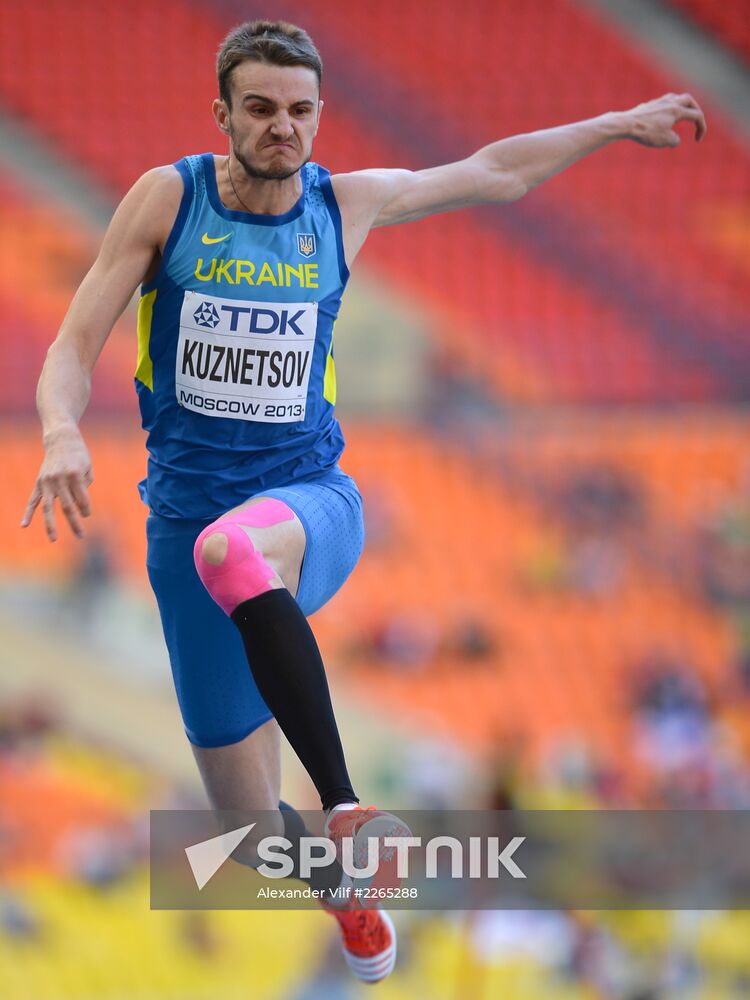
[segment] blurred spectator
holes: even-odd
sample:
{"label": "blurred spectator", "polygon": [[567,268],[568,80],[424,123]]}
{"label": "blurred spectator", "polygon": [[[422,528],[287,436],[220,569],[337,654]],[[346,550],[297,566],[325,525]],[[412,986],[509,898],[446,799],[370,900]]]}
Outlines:
{"label": "blurred spectator", "polygon": [[637,711],[665,717],[671,714],[690,714],[705,718],[708,713],[707,697],[704,686],[690,664],[667,653],[654,650],[635,667],[635,685],[634,700]]}
{"label": "blurred spectator", "polygon": [[548,747],[530,789],[524,788],[524,793],[530,792],[535,803],[544,803],[545,808],[624,808],[629,802],[631,794],[620,764],[605,759],[588,741],[585,731],[581,729],[563,733]]}
{"label": "blurred spectator", "polygon": [[514,733],[506,734],[498,733],[495,750],[490,756],[487,770],[489,778],[486,809],[500,811],[517,808],[519,790],[524,779],[523,772],[524,760],[527,753],[527,742],[525,734],[520,730]]}
{"label": "blurred spectator", "polygon": [[107,888],[128,874],[139,862],[133,839],[126,828],[87,827],[82,826],[70,831],[61,842],[59,848],[60,859],[66,871],[72,876],[93,887],[100,888]]}
{"label": "blurred spectator", "polygon": [[41,935],[41,923],[30,907],[23,900],[20,896],[7,890],[0,890],[0,930],[4,935],[17,941],[26,941],[37,942]]}
{"label": "blurred spectator", "polygon": [[623,542],[608,530],[570,525],[566,540],[550,533],[537,538],[524,554],[519,573],[521,585],[528,591],[560,592],[569,588],[589,597],[603,597],[613,592],[621,584],[627,565],[627,550]]}
{"label": "blurred spectator", "polygon": [[627,561],[626,552],[622,544],[615,539],[606,535],[591,534],[572,544],[569,556],[568,579],[569,586],[588,597],[604,597],[615,591],[623,580]]}
{"label": "blurred spectator", "polygon": [[368,551],[375,552],[386,551],[394,545],[397,539],[397,519],[390,495],[374,482],[368,481],[360,486],[363,497],[363,512]]}
{"label": "blurred spectator", "polygon": [[539,777],[540,790],[551,808],[572,808],[585,804],[594,805],[596,791],[596,767],[594,753],[583,732],[572,731],[567,733],[561,733],[549,747],[541,764]]}
{"label": "blurred spectator", "polygon": [[557,498],[558,508],[571,526],[577,529],[595,529],[610,533],[620,528],[642,525],[645,519],[644,499],[637,485],[624,470],[605,464],[593,465],[572,471],[562,485]]}
{"label": "blurred spectator", "polygon": [[90,627],[96,619],[99,606],[107,590],[115,578],[114,565],[109,543],[104,535],[96,533],[90,533],[81,549],[81,557],[73,571],[67,587],[67,600],[70,609],[83,627]]}
{"label": "blurred spectator", "polygon": [[[741,611],[736,617],[734,623],[737,651],[735,668],[736,678],[739,683],[740,693],[750,697],[750,609]],[[730,698],[732,693],[727,693]]]}
{"label": "blurred spectator", "polygon": [[704,519],[695,532],[694,543],[698,580],[701,591],[706,599],[717,605],[741,608],[750,607],[750,501],[743,497],[730,499]]}
{"label": "blurred spectator", "polygon": [[471,945],[478,958],[491,963],[531,961],[543,967],[562,970],[570,967],[578,935],[577,927],[568,914],[556,911],[540,910],[477,911],[471,918]]}
{"label": "blurred spectator", "polygon": [[383,661],[398,672],[417,672],[425,668],[434,658],[439,646],[439,634],[437,624],[432,617],[420,612],[403,611],[378,623],[365,635],[355,651],[355,655],[374,658]]}
{"label": "blurred spectator", "polygon": [[217,933],[215,926],[210,921],[206,912],[199,910],[188,910],[183,913],[180,928],[182,938],[189,951],[194,955],[201,958],[213,959],[221,952],[221,940]]}
{"label": "blurred spectator", "polygon": [[750,775],[736,731],[721,720],[700,679],[690,666],[675,658],[656,652],[645,663],[635,691],[634,748],[637,756],[650,772],[652,805],[661,808],[705,808],[746,809],[750,803]]}
{"label": "blurred spectator", "polygon": [[401,759],[402,788],[409,801],[409,807],[413,809],[432,810],[455,809],[471,777],[470,764],[459,756],[459,752],[449,744],[430,739],[422,739],[409,743]]}
{"label": "blurred spectator", "polygon": [[424,416],[433,430],[452,438],[464,434],[466,421],[486,419],[488,415],[496,416],[498,408],[498,401],[479,380],[476,367],[466,355],[446,340],[436,345],[430,356],[430,392],[426,402]]}
{"label": "blurred spectator", "polygon": [[481,619],[469,613],[459,617],[457,623],[447,631],[441,631],[439,624],[433,616],[423,611],[401,611],[375,623],[349,651],[349,655],[355,658],[375,659],[384,662],[397,672],[406,673],[419,672],[443,659],[453,667],[455,658],[473,663],[488,662],[497,655],[496,643],[491,633]]}
{"label": "blurred spectator", "polygon": [[707,695],[701,681],[689,664],[662,652],[654,651],[636,669],[635,689],[633,697],[635,712],[635,750],[643,761],[657,772],[673,771],[684,765],[698,766],[705,756],[710,738],[710,717]]}
{"label": "blurred spectator", "polygon": [[445,646],[446,652],[451,653],[463,660],[474,661],[483,661],[489,659],[495,654],[496,648],[492,635],[479,618],[466,616],[460,619],[447,641]]}
{"label": "blurred spectator", "polygon": [[18,699],[0,705],[0,753],[26,751],[36,748],[48,735],[58,730],[60,722],[59,710],[54,702],[47,694],[36,692]]}
{"label": "blurred spectator", "polygon": [[567,586],[569,577],[567,544],[556,534],[546,533],[535,538],[533,544],[524,551],[519,569],[519,582],[527,591],[551,591],[560,590]]}

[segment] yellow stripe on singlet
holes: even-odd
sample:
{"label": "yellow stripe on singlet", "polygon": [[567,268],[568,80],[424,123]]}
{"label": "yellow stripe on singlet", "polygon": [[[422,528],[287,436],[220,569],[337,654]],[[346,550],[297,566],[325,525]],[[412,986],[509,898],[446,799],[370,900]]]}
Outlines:
{"label": "yellow stripe on singlet", "polygon": [[335,363],[332,352],[333,350],[333,337],[332,335],[331,345],[327,356],[324,377],[323,394],[325,399],[330,403],[335,406],[337,393]]}
{"label": "yellow stripe on singlet", "polygon": [[153,310],[153,306],[157,292],[157,288],[141,297],[138,307],[137,322],[137,338],[138,346],[137,365],[135,373],[136,378],[153,391],[153,373],[152,360],[149,352]]}

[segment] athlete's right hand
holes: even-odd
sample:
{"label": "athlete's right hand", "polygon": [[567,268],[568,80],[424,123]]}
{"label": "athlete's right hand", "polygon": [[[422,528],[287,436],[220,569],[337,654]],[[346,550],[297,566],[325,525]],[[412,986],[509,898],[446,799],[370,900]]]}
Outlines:
{"label": "athlete's right hand", "polygon": [[45,439],[45,455],[38,477],[22,519],[21,526],[25,528],[29,525],[40,502],[46,531],[50,540],[55,541],[57,537],[55,518],[55,499],[59,500],[63,512],[74,534],[79,538],[85,536],[79,518],[90,516],[91,510],[87,488],[93,481],[91,458],[78,429],[67,429]]}

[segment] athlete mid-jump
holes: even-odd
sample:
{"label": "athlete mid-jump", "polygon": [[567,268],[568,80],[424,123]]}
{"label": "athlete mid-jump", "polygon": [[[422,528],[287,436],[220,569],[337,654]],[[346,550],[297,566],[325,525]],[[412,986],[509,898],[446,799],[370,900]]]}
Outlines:
{"label": "athlete mid-jump", "polygon": [[[306,32],[289,24],[258,21],[235,28],[221,46],[217,64],[219,96],[212,108],[218,129],[229,139],[229,155],[197,154],[146,172],[126,195],[112,219],[96,261],[82,283],[46,359],[36,394],[46,452],[22,522],[26,527],[40,504],[47,534],[56,539],[56,500],[76,537],[83,536],[81,520],[91,514],[92,462],[78,427],[89,398],[91,373],[113,325],[140,284],[136,386],[149,454],[147,478],[138,487],[148,509],[148,572],[159,607],[182,717],[210,802],[222,810],[278,810],[280,791],[280,730],[288,739],[317,788],[334,842],[362,828],[374,815],[360,808],[348,774],[320,655],[306,617],[325,604],[352,572],[363,546],[362,500],[354,481],[337,464],[345,444],[334,412],[336,380],[331,337],[351,265],[371,229],[476,204],[511,202],[582,157],[614,141],[630,138],[650,147],[677,146],[676,123],[693,122],[697,140],[706,133],[704,114],[690,94],[670,94],[624,111],[495,142],[461,161],[421,171],[374,169],[333,176],[309,159],[322,114],[320,56]],[[391,972],[397,951],[393,926],[384,911],[326,906],[340,922],[346,957],[355,975],[370,982]],[[297,813],[282,802],[280,814],[286,831],[305,829]]]}

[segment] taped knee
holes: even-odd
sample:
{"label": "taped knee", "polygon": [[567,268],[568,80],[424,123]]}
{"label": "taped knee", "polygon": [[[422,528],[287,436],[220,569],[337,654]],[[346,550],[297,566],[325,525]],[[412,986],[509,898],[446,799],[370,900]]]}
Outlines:
{"label": "taped knee", "polygon": [[[240,525],[265,528],[294,518],[294,512],[280,501],[269,498],[211,524],[200,533],[194,545],[194,560],[198,574],[210,595],[229,616],[240,603],[272,589],[270,581],[277,575]],[[224,539],[226,543],[224,555],[220,562],[208,561],[207,554],[214,558],[224,550]]]}

